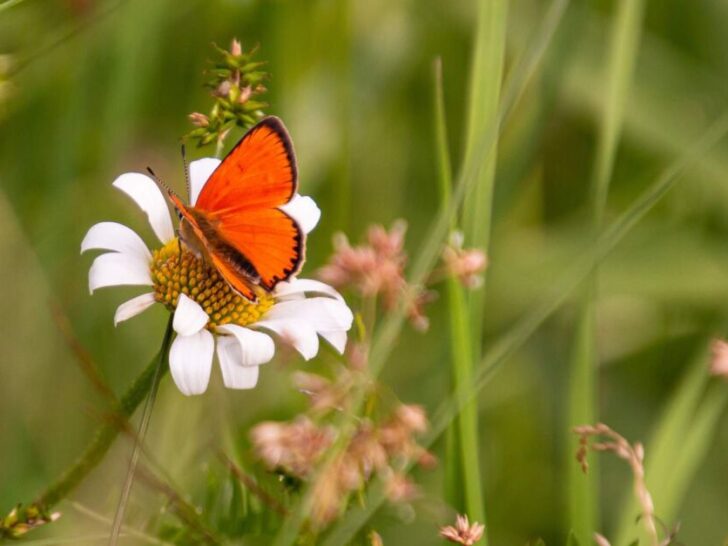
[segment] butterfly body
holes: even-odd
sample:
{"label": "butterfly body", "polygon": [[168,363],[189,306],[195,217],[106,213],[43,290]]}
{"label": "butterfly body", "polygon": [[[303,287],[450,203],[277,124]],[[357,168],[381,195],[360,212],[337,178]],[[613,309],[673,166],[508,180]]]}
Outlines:
{"label": "butterfly body", "polygon": [[266,117],[244,136],[212,174],[201,191],[194,205],[186,205],[173,192],[169,192],[170,199],[181,215],[179,234],[184,243],[195,253],[204,257],[238,293],[252,301],[256,300],[256,286],[271,292],[277,283],[288,279],[298,271],[303,263],[305,242],[303,231],[291,217],[279,208],[289,202],[297,191],[297,169],[292,145],[285,127],[277,117]]}

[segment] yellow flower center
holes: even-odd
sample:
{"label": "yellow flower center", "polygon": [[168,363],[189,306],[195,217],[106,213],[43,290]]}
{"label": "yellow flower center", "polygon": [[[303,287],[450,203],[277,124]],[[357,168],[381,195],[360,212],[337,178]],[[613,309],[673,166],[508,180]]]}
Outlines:
{"label": "yellow flower center", "polygon": [[273,297],[261,289],[256,290],[257,302],[252,302],[234,292],[214,268],[188,250],[175,238],[159,249],[154,250],[150,268],[154,286],[155,299],[173,311],[176,307],[181,293],[186,295],[201,306],[209,317],[208,329],[214,330],[215,327],[230,323],[245,326],[249,325],[259,320],[274,304]]}

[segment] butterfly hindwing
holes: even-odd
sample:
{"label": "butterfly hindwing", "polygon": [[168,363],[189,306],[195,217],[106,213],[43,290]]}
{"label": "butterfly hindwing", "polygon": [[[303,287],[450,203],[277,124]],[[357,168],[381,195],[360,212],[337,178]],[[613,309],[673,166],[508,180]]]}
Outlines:
{"label": "butterfly hindwing", "polygon": [[303,262],[304,250],[304,235],[297,223],[284,212],[276,208],[264,208],[260,209],[252,209],[236,218],[223,217],[223,221],[218,226],[220,237],[249,260],[259,276],[260,284],[270,292],[278,282],[287,279],[299,270]]}

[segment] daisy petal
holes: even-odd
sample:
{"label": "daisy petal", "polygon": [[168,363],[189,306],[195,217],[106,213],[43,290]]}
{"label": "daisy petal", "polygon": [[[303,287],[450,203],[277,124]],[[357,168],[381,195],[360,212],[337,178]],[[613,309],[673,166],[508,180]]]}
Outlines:
{"label": "daisy petal", "polygon": [[193,161],[189,164],[190,188],[190,204],[194,206],[201,191],[207,181],[216,168],[220,165],[221,160],[214,158],[204,158]]}
{"label": "daisy petal", "polygon": [[217,352],[224,383],[225,386],[232,389],[251,389],[257,384],[259,372],[259,366],[240,366],[241,354],[241,347],[237,340],[229,336],[220,336],[217,341]]}
{"label": "daisy petal", "polygon": [[347,340],[347,335],[346,331],[340,330],[335,331],[325,332],[318,332],[335,350],[341,354],[343,354],[346,346]]}
{"label": "daisy petal", "polygon": [[[271,337],[263,333],[254,331],[237,325],[229,324],[218,327],[218,330],[230,334],[235,337],[240,350],[236,364],[244,366],[257,366],[265,363],[269,361],[273,358],[275,351],[275,346]],[[226,339],[222,336],[219,340]]]}
{"label": "daisy petal", "polygon": [[308,324],[317,331],[332,331],[341,330],[348,331],[351,327],[353,320],[353,314],[344,302],[326,297],[315,297],[301,300],[290,300],[276,303],[266,314],[264,320],[286,321],[291,320]]}
{"label": "daisy petal", "polygon": [[151,306],[156,302],[154,293],[146,293],[127,301],[119,306],[116,311],[114,318],[114,325],[116,326],[121,322],[140,314]]}
{"label": "daisy petal", "polygon": [[210,319],[200,305],[181,292],[179,297],[173,320],[173,328],[178,335],[185,336],[189,336],[202,330]]}
{"label": "daisy petal", "polygon": [[330,286],[322,282],[311,279],[294,279],[287,281],[280,282],[276,285],[274,295],[276,297],[287,297],[295,294],[316,293],[327,295],[343,302],[343,298],[340,293]]}
{"label": "daisy petal", "polygon": [[188,336],[178,335],[172,344],[169,355],[170,372],[176,385],[183,394],[187,396],[204,393],[208,385],[211,371],[214,348],[214,340],[212,334],[206,330],[201,330],[195,334]]}
{"label": "daisy petal", "polygon": [[256,325],[274,332],[285,342],[293,346],[303,357],[306,361],[312,358],[318,353],[319,343],[317,332],[311,325],[306,322],[289,318],[271,319],[267,318],[256,323]]}
{"label": "daisy petal", "polygon": [[295,194],[289,202],[279,207],[284,212],[293,218],[299,225],[305,234],[313,230],[318,223],[321,216],[321,212],[315,202],[311,197]]}
{"label": "daisy petal", "polygon": [[94,290],[102,287],[124,285],[153,285],[148,262],[133,255],[112,252],[100,255],[93,262],[89,272],[89,289],[92,294]]}
{"label": "daisy petal", "polygon": [[121,224],[113,222],[101,222],[91,227],[84,238],[81,244],[81,253],[93,249],[98,249],[114,251],[124,254],[131,254],[151,262],[151,254],[143,241],[139,235],[129,228]]}
{"label": "daisy petal", "polygon": [[130,196],[147,215],[153,230],[162,243],[166,243],[174,237],[174,231],[169,211],[165,198],[153,180],[147,176],[140,173],[126,173],[118,177],[112,185]]}

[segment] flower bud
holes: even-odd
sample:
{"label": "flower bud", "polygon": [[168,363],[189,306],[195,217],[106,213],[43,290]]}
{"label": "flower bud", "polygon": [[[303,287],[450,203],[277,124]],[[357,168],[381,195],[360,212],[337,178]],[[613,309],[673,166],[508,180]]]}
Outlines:
{"label": "flower bud", "polygon": [[192,124],[198,127],[205,127],[209,126],[209,118],[204,114],[196,112],[192,112],[188,117]]}

